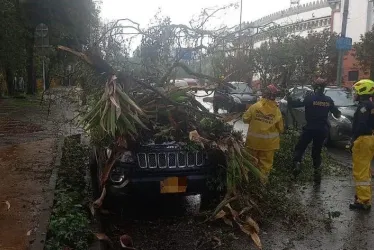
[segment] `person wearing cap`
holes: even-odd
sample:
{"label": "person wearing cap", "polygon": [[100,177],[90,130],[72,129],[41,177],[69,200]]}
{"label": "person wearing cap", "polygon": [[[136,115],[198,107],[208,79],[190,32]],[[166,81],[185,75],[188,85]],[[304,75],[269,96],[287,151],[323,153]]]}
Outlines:
{"label": "person wearing cap", "polygon": [[275,99],[280,92],[275,85],[272,84],[267,86],[261,99],[257,102],[248,108],[248,110],[243,114],[243,122],[249,124],[246,142],[246,148],[249,152],[256,160],[255,165],[266,177],[271,173],[275,151],[279,149],[280,145],[280,134],[284,130],[281,112],[275,100]]}
{"label": "person wearing cap", "polygon": [[313,82],[313,86],[314,92],[304,97],[304,101],[296,101],[288,99],[288,103],[293,107],[305,107],[305,115],[306,125],[303,127],[302,132],[296,145],[294,150],[293,161],[293,171],[295,179],[301,171],[301,162],[306,149],[311,142],[313,142],[312,149],[312,155],[314,170],[314,180],[316,184],[320,184],[321,180],[321,167],[322,161],[321,154],[324,143],[328,136],[329,130],[328,115],[331,111],[336,118],[340,118],[341,113],[335,105],[332,99],[324,94],[326,85],[326,80],[319,78]]}
{"label": "person wearing cap", "polygon": [[371,206],[372,189],[371,184],[371,162],[374,156],[374,138],[373,134],[374,128],[374,104],[370,99],[374,93],[374,82],[367,79],[363,79],[354,84],[353,87],[354,98],[358,103],[356,111],[354,115],[353,121],[351,147],[353,166],[353,176],[355,184],[355,197],[354,202],[349,205],[350,209],[369,210]]}

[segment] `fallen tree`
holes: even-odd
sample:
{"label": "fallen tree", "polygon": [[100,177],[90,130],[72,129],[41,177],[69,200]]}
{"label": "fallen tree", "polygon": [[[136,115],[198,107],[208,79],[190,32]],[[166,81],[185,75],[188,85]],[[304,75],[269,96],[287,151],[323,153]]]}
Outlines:
{"label": "fallen tree", "polygon": [[[235,46],[237,38],[229,27],[205,31],[201,25],[173,25],[166,19],[147,29],[141,29],[137,23],[126,19],[109,24],[95,44],[97,47],[81,52],[60,45],[59,49],[75,55],[92,68],[89,74],[95,78],[94,94],[90,97],[92,104],[80,122],[95,138],[97,142],[109,149],[111,153],[102,169],[101,180],[102,193],[99,199],[94,202],[96,208],[100,208],[105,197],[107,180],[114,163],[126,150],[130,150],[134,142],[141,142],[150,137],[155,142],[176,141],[189,143],[209,151],[219,151],[224,157],[222,164],[226,173],[226,196],[206,221],[220,219],[232,226],[236,226],[251,237],[260,250],[261,242],[258,236],[259,227],[250,215],[253,210],[260,211],[248,192],[248,183],[261,188],[265,178],[253,164],[256,160],[245,150],[242,135],[234,130],[227,122],[238,118],[238,114],[220,115],[211,113],[195,99],[191,91],[198,90],[213,91],[218,85],[226,84],[226,80],[239,72],[234,68],[230,71],[225,70],[222,78],[193,70],[183,59],[186,52],[181,52],[184,45],[193,44],[189,49],[199,55],[200,59],[218,53],[222,53],[221,42],[226,41],[231,46]],[[116,38],[125,34],[142,35],[142,43],[137,52],[139,61],[134,62],[134,58],[127,58],[119,49]],[[171,82],[180,71],[195,77],[209,82],[208,86],[177,88]],[[124,57],[120,67],[110,55],[120,55]],[[205,35],[211,37],[215,42],[206,45],[202,42]],[[103,48],[107,49],[108,44],[115,44],[108,53],[100,53]],[[203,24],[212,15],[208,13],[204,13]],[[121,26],[120,21],[128,22]],[[127,33],[126,29],[136,30]]]}
{"label": "fallen tree", "polygon": [[[60,46],[59,49],[67,51],[80,57],[93,67],[96,71],[107,76],[104,90],[100,99],[94,107],[88,111],[81,121],[87,130],[95,130],[103,140],[107,141],[112,153],[104,166],[101,178],[102,196],[93,203],[97,208],[101,207],[106,191],[105,186],[114,163],[134,142],[152,136],[154,140],[165,140],[165,134],[168,140],[193,141],[197,146],[211,150],[220,150],[225,156],[226,161],[223,165],[227,168],[227,192],[224,200],[217,208],[212,218],[229,220],[224,209],[230,209],[233,222],[237,223],[240,228],[251,236],[259,247],[258,227],[250,217],[245,215],[244,219],[240,217],[244,212],[240,214],[230,207],[230,202],[240,197],[241,189],[253,176],[252,180],[265,178],[257,168],[251,162],[251,157],[244,148],[242,137],[240,133],[233,131],[232,127],[226,123],[230,117],[218,117],[214,114],[208,112],[189,94],[190,88],[174,88],[159,90],[123,72],[115,72],[104,60]],[[134,83],[149,89],[135,99],[123,90],[121,86],[125,89]],[[183,66],[187,71],[194,73]],[[102,69],[107,69],[103,73]]]}

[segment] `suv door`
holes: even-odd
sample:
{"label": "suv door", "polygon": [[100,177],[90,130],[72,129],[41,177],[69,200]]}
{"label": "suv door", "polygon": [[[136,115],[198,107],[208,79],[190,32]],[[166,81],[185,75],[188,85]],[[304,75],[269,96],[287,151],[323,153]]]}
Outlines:
{"label": "suv door", "polygon": [[[293,111],[296,121],[295,121],[298,128],[299,128],[305,125],[306,122],[305,117],[305,108],[303,107],[299,107],[297,108],[293,108]],[[308,91],[308,89],[304,87],[297,87],[293,89],[290,95],[290,96],[292,99],[293,100],[298,100],[302,102],[304,100],[305,96]],[[292,122],[292,117],[291,120]]]}
{"label": "suv door", "polygon": [[217,87],[214,93],[213,100],[213,108],[215,113],[217,113],[219,108],[225,108],[226,105],[224,104],[228,102],[228,92],[227,88],[223,85],[219,85],[221,86]]}

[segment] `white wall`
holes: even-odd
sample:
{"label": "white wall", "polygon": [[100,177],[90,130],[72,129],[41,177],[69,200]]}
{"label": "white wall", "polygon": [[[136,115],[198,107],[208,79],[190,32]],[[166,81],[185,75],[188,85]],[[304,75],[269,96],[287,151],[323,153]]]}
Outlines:
{"label": "white wall", "polygon": [[[357,42],[360,40],[360,36],[366,32],[371,29],[374,23],[374,14],[373,3],[368,0],[350,0],[349,12],[348,16],[347,29],[346,36],[352,38],[353,42]],[[333,12],[330,7],[322,7],[318,9],[304,12],[286,17],[282,17],[273,21],[282,26],[289,25],[293,23],[310,20],[314,18],[318,18],[328,16],[332,14],[332,31],[333,31],[339,34],[341,33],[343,13],[344,9],[344,1],[346,0],[341,0],[340,10]],[[302,36],[307,36],[308,31],[300,31],[293,33]],[[254,44],[255,48],[260,46],[263,41],[259,41]],[[312,30],[316,31],[321,31],[326,28],[316,28]]]}
{"label": "white wall", "polygon": [[[367,16],[368,4],[368,0],[350,0],[349,12],[348,16],[347,29],[346,35],[352,38],[353,42],[358,42],[360,39],[360,35],[365,33],[367,30]],[[344,1],[346,0],[342,0],[340,15],[342,21],[344,6]],[[342,30],[338,30],[335,32],[340,33],[341,31]],[[368,25],[371,26],[371,24]]]}
{"label": "white wall", "polygon": [[[296,35],[298,35],[304,37],[306,37],[310,31],[306,31],[307,30],[303,31],[293,33]],[[256,48],[260,47],[260,45],[264,42],[268,40],[264,40],[262,41],[257,42],[254,44],[254,48]],[[327,29],[322,27],[320,28],[316,28],[311,31],[317,32],[321,32],[325,29]]]}
{"label": "white wall", "polygon": [[334,12],[332,17],[333,27],[333,32],[335,32],[339,34],[340,33],[341,33],[342,20],[341,13],[339,12]]}
{"label": "white wall", "polygon": [[323,8],[311,11],[305,12],[295,15],[290,15],[292,16],[282,18],[274,21],[276,23],[281,25],[285,25],[295,23],[302,21],[310,20],[310,19],[323,17],[331,15],[331,8],[329,7],[325,7]]}

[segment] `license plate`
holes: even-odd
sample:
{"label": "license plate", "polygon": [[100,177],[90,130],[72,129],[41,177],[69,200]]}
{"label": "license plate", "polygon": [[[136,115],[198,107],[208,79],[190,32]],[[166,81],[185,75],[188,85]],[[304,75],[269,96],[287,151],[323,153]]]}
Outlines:
{"label": "license plate", "polygon": [[172,193],[185,193],[187,188],[187,177],[169,177],[160,182],[160,192],[161,194]]}

